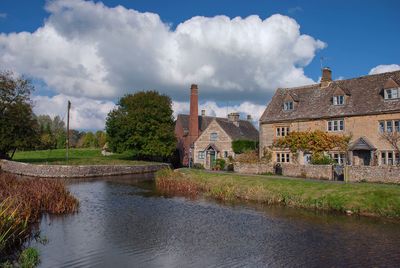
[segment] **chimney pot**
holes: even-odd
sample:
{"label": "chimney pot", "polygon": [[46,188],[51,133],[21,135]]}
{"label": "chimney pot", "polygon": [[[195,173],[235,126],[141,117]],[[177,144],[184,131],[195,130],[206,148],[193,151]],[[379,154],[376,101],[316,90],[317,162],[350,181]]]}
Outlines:
{"label": "chimney pot", "polygon": [[251,115],[247,115],[247,119],[248,121],[252,121],[252,116]]}
{"label": "chimney pot", "polygon": [[328,82],[332,81],[332,72],[330,68],[328,67],[324,67],[322,70],[322,75],[321,82]]}
{"label": "chimney pot", "polygon": [[201,115],[204,116],[206,115],[206,111],[205,110],[201,110]]}

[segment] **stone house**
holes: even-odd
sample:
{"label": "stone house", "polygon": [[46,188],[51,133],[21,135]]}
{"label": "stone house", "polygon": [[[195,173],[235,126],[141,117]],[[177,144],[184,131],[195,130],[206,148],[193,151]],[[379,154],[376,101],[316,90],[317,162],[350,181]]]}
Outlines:
{"label": "stone house", "polygon": [[[312,131],[319,130],[341,135],[350,135],[352,138],[347,152],[336,150],[327,153],[339,164],[362,165],[395,165],[400,159],[397,150],[382,136],[389,134],[400,132],[400,71],[371,75],[351,79],[332,81],[330,68],[323,68],[321,83],[306,86],[290,88],[280,88],[276,90],[275,94],[260,119],[260,148],[265,148],[271,146],[275,139],[285,136],[291,131]],[[289,150],[273,148],[272,162],[296,162],[300,164],[308,164],[311,156],[306,152],[300,152],[295,160]]]}
{"label": "stone house", "polygon": [[232,141],[237,140],[245,140],[258,141],[259,132],[249,120],[240,120],[238,113],[230,113],[227,118],[214,118],[194,143],[194,163],[202,164],[205,168],[210,169],[215,165],[216,159],[221,158],[227,161],[229,157],[235,158],[235,154],[232,149]]}
{"label": "stone house", "polygon": [[[238,113],[232,113],[226,118],[207,116],[205,110],[201,110],[201,115],[198,114],[198,85],[192,85],[190,92],[190,114],[178,114],[175,124],[175,135],[177,139],[177,151],[179,155],[180,164],[183,166],[189,166],[189,163],[197,163],[206,164],[206,159],[213,159],[208,163],[212,164],[215,163],[215,159],[220,157],[227,158],[230,156],[234,157],[231,147],[231,141],[237,139],[243,139],[258,140],[259,135],[258,131],[251,122],[251,116],[248,116],[247,120],[240,120]],[[199,151],[204,152],[204,159],[202,156]],[[195,143],[201,138],[200,142]],[[210,135],[213,136],[211,141]],[[206,146],[211,145],[207,149]],[[210,158],[211,154],[214,157]]]}

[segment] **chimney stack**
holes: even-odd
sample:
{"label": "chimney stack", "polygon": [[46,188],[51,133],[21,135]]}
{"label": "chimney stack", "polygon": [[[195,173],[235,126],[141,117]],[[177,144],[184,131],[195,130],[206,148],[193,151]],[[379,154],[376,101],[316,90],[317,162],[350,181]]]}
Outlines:
{"label": "chimney stack", "polygon": [[247,115],[247,119],[248,121],[252,121],[252,117],[249,113],[249,115]]}
{"label": "chimney stack", "polygon": [[234,125],[238,126],[239,124],[239,122],[240,114],[236,112],[231,112],[233,113],[228,114],[228,121],[233,123]]}
{"label": "chimney stack", "polygon": [[325,67],[322,69],[321,86],[321,87],[325,87],[329,85],[332,80],[332,72],[330,68],[329,67]]}
{"label": "chimney stack", "polygon": [[198,113],[198,87],[195,83],[191,85],[190,105],[189,126],[189,141],[191,145],[199,136]]}
{"label": "chimney stack", "polygon": [[206,115],[206,111],[205,110],[201,110],[201,116],[205,116]]}

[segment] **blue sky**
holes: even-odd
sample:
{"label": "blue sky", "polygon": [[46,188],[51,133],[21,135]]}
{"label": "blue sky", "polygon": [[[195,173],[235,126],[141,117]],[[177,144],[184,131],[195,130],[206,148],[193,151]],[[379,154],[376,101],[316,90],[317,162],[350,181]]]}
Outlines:
{"label": "blue sky", "polygon": [[[74,20],[68,20],[64,9],[67,1],[58,0],[58,4],[44,10],[47,1],[0,0],[0,30],[4,39],[0,43],[0,51],[10,55],[5,59],[0,57],[0,67],[12,69],[19,73],[23,73],[38,81],[36,94],[42,102],[55,102],[54,97],[59,96],[60,100],[67,97],[78,98],[83,103],[93,100],[94,104],[105,105],[103,115],[97,115],[89,109],[81,109],[75,116],[86,117],[90,114],[97,117],[99,123],[88,128],[101,127],[101,118],[112,105],[125,91],[112,90],[117,87],[129,88],[128,92],[146,88],[164,88],[163,93],[169,93],[176,102],[175,108],[178,112],[187,111],[186,92],[175,88],[189,88],[189,80],[181,85],[177,82],[166,86],[162,77],[154,84],[144,77],[146,72],[155,71],[142,62],[144,68],[132,70],[132,76],[127,72],[124,76],[120,66],[106,58],[106,50],[100,56],[105,72],[101,80],[95,75],[88,81],[79,80],[70,86],[76,91],[66,89],[61,86],[64,82],[47,77],[43,72],[29,70],[33,60],[21,57],[13,61],[8,59],[18,57],[9,52],[14,46],[23,49],[36,43],[35,32],[47,25],[57,30],[57,34],[79,46],[85,47],[79,55],[85,55],[90,49],[88,42],[99,44],[103,42],[98,35],[88,38],[97,27],[90,24],[102,15],[112,11],[110,8],[120,5],[124,7],[124,12],[131,9],[139,13],[150,12],[158,15],[163,23],[169,25],[168,33],[176,33],[176,28],[180,23],[187,24],[187,28],[192,30],[200,24],[204,32],[222,30],[217,36],[224,38],[224,29],[228,29],[233,22],[222,23],[216,20],[204,21],[188,25],[193,17],[198,16],[213,18],[218,15],[224,15],[232,19],[236,17],[246,18],[251,15],[258,15],[261,21],[246,21],[252,26],[251,31],[263,24],[261,22],[276,14],[281,14],[295,20],[300,29],[300,35],[307,35],[313,39],[300,49],[310,53],[281,61],[304,72],[304,76],[298,74],[298,78],[290,80],[290,74],[276,75],[262,82],[252,84],[251,79],[258,79],[255,73],[243,79],[249,83],[230,83],[229,79],[244,72],[239,68],[244,59],[243,66],[252,67],[251,56],[258,56],[252,52],[255,45],[268,46],[271,40],[242,44],[244,58],[226,55],[220,59],[224,64],[203,64],[200,73],[184,74],[199,83],[200,89],[204,88],[202,101],[207,109],[218,115],[226,110],[221,107],[227,104],[236,105],[231,109],[237,109],[245,101],[248,105],[242,105],[242,110],[252,104],[258,105],[257,113],[266,105],[276,86],[291,86],[319,80],[320,74],[320,58],[325,57],[323,64],[331,67],[335,79],[343,79],[366,75],[376,66],[381,65],[400,64],[400,54],[398,50],[400,42],[400,1],[392,0],[370,1],[293,1],[285,0],[269,1],[251,0],[243,1],[213,0],[191,1],[167,1],[155,0],[131,1],[103,0],[104,6],[96,12],[90,12],[96,8],[93,4],[82,8],[86,13],[77,8],[81,1],[74,0],[75,6],[70,8]],[[131,62],[123,62],[124,55],[132,56],[135,62],[152,60],[155,56],[146,50],[146,45],[137,47],[132,51],[122,43],[140,41],[144,37],[138,33],[137,38],[122,40],[114,45],[121,53],[121,64],[127,66]],[[210,55],[210,49],[199,48],[195,53],[185,52],[185,59],[194,55],[193,62],[198,60],[197,55],[204,55],[213,58],[225,51]],[[258,61],[254,63],[255,68],[271,68],[261,75],[267,75],[275,71],[274,62],[278,64],[280,59],[272,60],[272,64]],[[288,19],[279,17],[274,20],[282,27],[273,38],[280,38],[280,33],[287,23],[293,32],[296,27]],[[65,59],[55,62],[43,56],[40,66],[47,65],[50,70],[54,70],[53,64],[62,67]],[[74,67],[67,71],[63,70],[50,76],[65,79],[65,72],[70,79],[74,72],[80,73]],[[99,90],[93,93],[83,86],[94,81]],[[154,38],[158,33],[158,25],[153,31],[152,43],[165,37]],[[280,54],[275,51],[271,53],[271,48],[262,55],[274,57]],[[293,49],[278,40],[276,46],[283,46],[282,51]],[[82,60],[82,66],[91,65],[95,59]],[[109,17],[107,23],[102,24],[103,30],[114,22]],[[33,33],[26,38],[20,34],[24,31]],[[238,55],[242,54],[240,49],[235,47],[233,51]],[[17,33],[19,39],[15,41],[12,37],[13,32]],[[100,81],[106,81],[110,84],[103,87]],[[209,79],[215,79],[215,83],[206,84]],[[40,51],[46,51],[42,41]],[[119,75],[110,76],[111,70]],[[133,57],[134,51],[139,51],[137,56]],[[290,35],[285,40],[296,38]],[[109,47],[114,44],[108,44],[100,47]],[[93,13],[94,19],[87,20]],[[160,36],[167,35],[160,30]],[[284,81],[275,83],[272,79]],[[141,58],[141,54],[146,54],[146,58]],[[43,107],[39,112],[47,112]],[[140,19],[134,19],[141,25]],[[122,22],[116,22],[119,28]],[[25,41],[31,37],[33,41]],[[71,51],[78,50],[74,46]],[[119,38],[117,34],[112,38]],[[284,52],[280,57],[285,57]]]}

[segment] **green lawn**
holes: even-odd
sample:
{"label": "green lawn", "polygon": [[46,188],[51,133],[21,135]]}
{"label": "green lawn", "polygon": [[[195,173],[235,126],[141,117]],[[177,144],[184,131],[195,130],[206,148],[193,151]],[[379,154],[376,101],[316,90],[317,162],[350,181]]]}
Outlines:
{"label": "green lawn", "polygon": [[69,149],[69,162],[66,161],[66,149],[55,149],[53,150],[29,151],[20,151],[15,153],[13,160],[15,161],[38,164],[63,165],[131,165],[148,164],[149,162],[140,161],[136,161],[132,160],[132,156],[126,153],[124,154],[114,154],[110,156],[103,156],[100,149]]}
{"label": "green lawn", "polygon": [[[161,182],[159,185],[167,185],[168,190],[170,189],[174,190],[174,185],[171,181],[178,185],[175,189],[187,189],[181,186],[187,181],[190,189],[197,185],[201,193],[207,196],[222,200],[243,200],[271,204],[275,204],[312,209],[326,210],[355,213],[360,215],[385,216],[400,218],[400,185],[391,185],[367,183],[344,183],[320,181],[301,179],[292,179],[269,176],[253,176],[234,174],[226,174],[210,173],[205,171],[197,170],[182,169],[177,171],[160,171],[157,176],[157,180]],[[163,183],[164,178],[167,182]]]}

